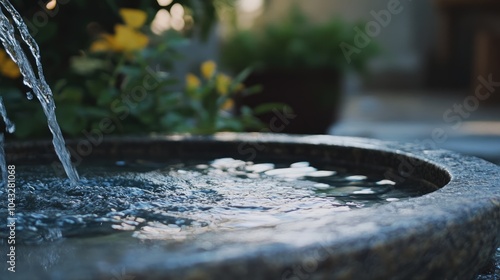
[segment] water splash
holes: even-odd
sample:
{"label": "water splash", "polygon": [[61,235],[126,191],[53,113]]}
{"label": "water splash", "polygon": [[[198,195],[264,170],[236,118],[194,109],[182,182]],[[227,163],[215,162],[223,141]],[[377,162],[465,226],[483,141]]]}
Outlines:
{"label": "water splash", "polygon": [[5,107],[3,103],[3,100],[0,96],[0,113],[6,126],[6,128],[7,132],[12,133],[16,132],[15,131],[15,126],[10,120],[7,115],[7,113]]}
{"label": "water splash", "polygon": [[[24,175],[16,177],[16,184],[21,187],[16,190],[16,242],[30,244],[41,244],[65,238],[82,237],[95,237],[127,231],[135,238],[141,239],[184,240],[205,232],[213,232],[229,230],[241,230],[260,227],[271,228],[287,222],[320,219],[324,216],[377,206],[422,195],[427,192],[422,182],[409,180],[397,184],[384,178],[383,172],[368,169],[352,171],[327,165],[315,166],[324,170],[320,175],[317,171],[305,173],[301,177],[269,173],[268,170],[304,169],[304,161],[299,165],[280,162],[266,163],[255,163],[229,158],[211,161],[182,159],[182,163],[176,160],[172,162],[154,162],[145,160],[110,162],[96,161],[80,167],[82,178],[79,186],[69,188],[51,172],[51,166],[16,166],[16,173]],[[0,200],[0,221],[9,218],[7,200]],[[9,231],[6,226],[0,226],[0,239],[8,237]],[[366,178],[359,181],[348,180],[354,176]]]}
{"label": "water splash", "polygon": [[[6,187],[8,178],[6,160],[5,156],[5,152],[3,148],[4,146],[4,134],[0,132],[0,169],[2,181],[2,182]],[[0,96],[0,113],[4,122],[5,123],[7,132],[12,133],[15,131],[15,126],[10,120],[7,115],[7,113],[5,107],[3,103],[3,100]]]}
{"label": "water splash", "polygon": [[[52,95],[52,91],[45,80],[42,67],[39,48],[33,37],[31,36],[27,27],[22,18],[9,1],[5,0],[0,0],[0,4],[4,7],[0,7],[0,39],[6,51],[12,59],[18,66],[23,77],[24,84],[30,88],[41,104],[44,112],[47,118],[49,128],[53,136],[53,145],[67,175],[71,181],[72,185],[76,185],[79,180],[78,174],[71,163],[70,156],[65,146],[61,131],[56,119],[55,110],[55,104]],[[20,35],[21,39],[25,43],[34,59],[36,67],[36,74],[33,68],[19,41],[17,40],[16,35]],[[8,17],[4,14],[3,9],[9,13],[14,24],[12,24]]]}

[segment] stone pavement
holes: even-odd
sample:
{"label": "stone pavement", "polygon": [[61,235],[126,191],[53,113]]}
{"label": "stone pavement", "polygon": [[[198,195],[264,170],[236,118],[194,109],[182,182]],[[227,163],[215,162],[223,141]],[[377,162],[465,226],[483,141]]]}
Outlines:
{"label": "stone pavement", "polygon": [[430,147],[434,146],[459,152],[464,154],[477,156],[496,163],[500,165],[500,104],[494,105],[486,103],[467,104],[467,94],[462,92],[450,93],[415,92],[397,92],[385,93],[375,92],[346,97],[344,103],[341,107],[340,120],[330,128],[329,133],[336,135],[355,136],[423,144]]}

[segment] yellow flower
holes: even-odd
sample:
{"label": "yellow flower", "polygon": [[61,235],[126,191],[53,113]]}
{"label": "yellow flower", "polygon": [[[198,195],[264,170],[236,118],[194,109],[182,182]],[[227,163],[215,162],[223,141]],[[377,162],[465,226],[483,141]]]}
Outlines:
{"label": "yellow flower", "polygon": [[191,73],[188,73],[186,76],[186,87],[190,90],[196,89],[197,88],[201,85],[201,81],[198,78],[198,77]]}
{"label": "yellow flower", "polygon": [[224,110],[229,110],[233,108],[234,106],[234,100],[232,99],[228,99],[223,103],[222,108]]}
{"label": "yellow flower", "polygon": [[120,9],[119,13],[123,20],[126,26],[137,29],[141,28],[145,23],[147,18],[147,14],[143,11],[142,10],[126,8],[121,8],[123,9]]}
{"label": "yellow flower", "polygon": [[115,39],[116,47],[119,51],[132,52],[130,51],[140,50],[146,47],[149,41],[148,37],[140,32],[134,29],[124,25],[115,25]]}
{"label": "yellow flower", "polygon": [[245,88],[244,84],[240,83],[235,87],[235,92],[239,92],[243,90]]}
{"label": "yellow flower", "polygon": [[115,35],[103,34],[101,38],[93,43],[89,49],[93,52],[113,51],[118,52],[131,52],[145,48],[149,42],[149,38],[138,30],[140,28],[146,23],[147,15],[144,11],[135,9],[130,9],[122,8],[119,12],[125,24],[119,24],[115,25]]}
{"label": "yellow flower", "polygon": [[118,51],[119,47],[117,44],[115,36],[113,36],[109,34],[103,34],[100,40],[93,42],[90,48],[91,52],[102,52],[112,50]]}
{"label": "yellow flower", "polygon": [[11,60],[11,59],[4,50],[0,50],[0,72],[2,75],[11,79],[15,79],[19,77],[21,74],[19,69],[15,62]]}
{"label": "yellow flower", "polygon": [[231,83],[231,79],[229,76],[222,74],[218,74],[216,77],[216,91],[221,95],[227,95],[229,92],[229,87]]}
{"label": "yellow flower", "polygon": [[215,62],[210,60],[205,62],[201,65],[201,72],[204,78],[207,79],[211,79],[215,73],[217,66]]}

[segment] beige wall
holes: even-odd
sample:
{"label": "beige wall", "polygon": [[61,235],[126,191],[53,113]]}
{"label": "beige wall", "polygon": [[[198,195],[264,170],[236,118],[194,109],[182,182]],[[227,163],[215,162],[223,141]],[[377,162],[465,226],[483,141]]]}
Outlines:
{"label": "beige wall", "polygon": [[[417,1],[401,0],[400,5],[404,8],[401,13],[393,17],[390,24],[381,32],[378,39],[385,49],[393,53],[401,51],[405,49],[417,49],[421,50],[430,48],[433,44],[435,40],[435,29],[436,22],[431,0],[421,0]],[[338,16],[350,21],[355,21],[361,19],[367,21],[373,20],[373,16],[369,13],[373,11],[377,12],[386,8],[390,0],[269,0],[269,4],[264,13],[266,18],[261,22],[269,22],[276,21],[285,16],[294,3],[297,3],[313,20],[321,22],[329,19],[334,16]]]}
{"label": "beige wall", "polygon": [[[374,66],[374,72],[382,72],[388,69],[392,71],[409,71],[409,80],[413,79],[411,75],[421,76],[424,70],[427,57],[432,53],[436,43],[437,22],[432,0],[399,0],[400,5],[403,9],[401,13],[392,16],[390,23],[382,29],[376,40],[385,52]],[[314,21],[325,21],[336,15],[350,21],[363,20],[367,22],[374,20],[372,11],[377,12],[387,8],[389,2],[398,0],[268,0],[269,4],[265,9],[263,19],[260,24],[280,20],[296,2]],[[415,81],[419,78],[415,76]]]}

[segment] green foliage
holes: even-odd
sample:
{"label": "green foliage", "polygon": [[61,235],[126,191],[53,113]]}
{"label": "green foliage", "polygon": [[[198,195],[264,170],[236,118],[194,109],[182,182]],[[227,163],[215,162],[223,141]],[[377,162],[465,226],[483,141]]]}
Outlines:
{"label": "green foliage", "polygon": [[371,44],[353,57],[351,64],[347,63],[346,59],[339,45],[343,42],[352,43],[355,35],[353,29],[355,25],[349,24],[339,18],[335,18],[325,24],[313,24],[301,12],[298,8],[293,8],[286,19],[278,23],[267,26],[260,32],[249,30],[238,31],[225,42],[221,54],[223,64],[233,70],[239,71],[251,65],[255,66],[259,71],[305,71],[313,69],[343,71],[350,67],[360,71],[368,59],[377,51],[376,44]]}
{"label": "green foliage", "polygon": [[[40,47],[42,54],[42,62],[45,67],[45,75],[49,84],[52,85],[62,78],[66,78],[66,74],[70,71],[71,66],[70,62],[72,58],[88,48],[93,41],[103,32],[112,33],[116,24],[122,22],[119,12],[119,8],[127,8],[140,9],[148,14],[147,25],[152,21],[157,11],[161,8],[169,9],[176,3],[182,4],[185,8],[187,14],[192,17],[197,29],[202,36],[206,36],[217,20],[215,3],[223,0],[173,0],[169,6],[165,7],[159,6],[156,0],[139,1],[135,0],[115,0],[103,1],[73,0],[61,2],[54,11],[46,11],[43,6],[44,1],[10,0],[23,17],[29,29]],[[190,35],[196,32],[191,29],[186,29],[183,34]]]}
{"label": "green foliage", "polygon": [[[152,34],[149,26],[159,8],[157,1],[99,1],[73,0],[59,6],[46,24],[38,27],[32,19],[41,8],[21,1],[13,0],[16,6],[24,16],[41,48],[46,77],[53,90],[58,121],[64,134],[79,137],[93,129],[101,129],[103,123],[111,123],[105,134],[133,134],[153,132],[172,132],[211,133],[223,130],[239,131],[260,126],[251,109],[244,108],[239,116],[235,116],[234,111],[226,106],[236,95],[254,90],[237,88],[248,74],[248,70],[230,82],[225,94],[218,92],[216,75],[197,88],[195,96],[190,90],[179,90],[179,81],[170,76],[174,63],[181,58],[176,50],[189,42],[189,37],[195,34],[206,36],[217,18],[216,10],[233,0],[174,0],[172,4],[181,3],[198,28],[186,29],[181,32],[170,31],[160,35]],[[12,80],[0,76],[0,89],[10,117],[16,124],[15,136],[19,138],[34,137],[44,137],[48,135],[46,120],[37,101],[26,100],[21,80]],[[131,51],[124,51],[111,47],[102,51],[93,51],[93,45],[104,33],[114,36],[114,25],[124,23],[118,12],[124,7],[145,11],[147,15],[146,24],[135,31],[148,36],[149,41],[146,47]]]}
{"label": "green foliage", "polygon": [[[174,131],[192,132],[199,134],[208,134],[220,131],[236,131],[240,132],[249,129],[259,129],[263,127],[262,123],[254,115],[265,113],[271,110],[253,110],[247,107],[242,107],[238,115],[234,114],[235,109],[235,98],[260,92],[260,86],[254,86],[246,89],[243,82],[251,72],[250,69],[246,69],[233,79],[227,75],[217,72],[215,63],[208,61],[201,66],[202,80],[190,72],[186,79],[187,85],[186,90],[186,94],[182,95],[180,108],[183,108],[177,112],[177,126]],[[205,66],[212,66],[213,70],[209,71],[204,70]]]}

